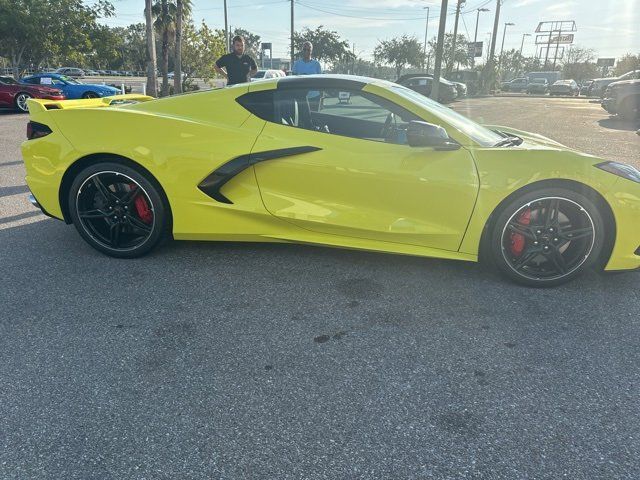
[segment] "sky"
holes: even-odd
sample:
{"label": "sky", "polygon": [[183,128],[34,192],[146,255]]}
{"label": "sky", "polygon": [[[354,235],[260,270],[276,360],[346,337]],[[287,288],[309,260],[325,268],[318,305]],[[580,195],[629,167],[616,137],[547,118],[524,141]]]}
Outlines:
{"label": "sky", "polygon": [[[598,57],[618,57],[626,53],[640,53],[640,0],[502,0],[497,47],[500,48],[505,21],[516,25],[507,27],[504,49],[520,48],[524,33],[532,35],[524,38],[523,55],[536,55],[535,30],[540,21],[575,20],[577,28],[573,44],[594,49]],[[418,0],[295,0],[295,30],[322,25],[338,32],[355,50],[360,57],[371,59],[378,41],[404,34],[416,36],[422,44],[427,27],[429,39],[437,34],[441,2]],[[287,58],[290,27],[290,0],[227,0],[230,28],[240,27],[260,35],[263,42],[273,42],[273,56]],[[479,13],[478,39],[487,45],[494,20],[496,0],[468,0],[463,6],[458,31],[473,40],[476,23],[476,8],[487,8],[491,11]],[[143,21],[144,0],[112,0],[116,8],[116,17],[106,19],[102,22],[115,27]],[[193,0],[193,17],[197,24],[203,20],[212,28],[224,28],[223,0]],[[446,32],[452,32],[454,27],[455,0],[449,1]],[[429,7],[428,27],[426,21],[427,11],[425,7]]]}

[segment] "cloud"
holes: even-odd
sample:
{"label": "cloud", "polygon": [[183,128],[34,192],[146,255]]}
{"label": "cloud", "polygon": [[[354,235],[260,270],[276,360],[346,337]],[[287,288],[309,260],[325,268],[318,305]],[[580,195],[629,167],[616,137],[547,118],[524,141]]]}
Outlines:
{"label": "cloud", "polygon": [[527,6],[544,1],[542,0],[521,0],[512,6],[515,8],[518,8]]}
{"label": "cloud", "polygon": [[572,1],[568,1],[555,4],[550,6],[545,9],[545,12],[552,12],[554,13],[567,12],[567,13],[571,11],[571,7],[578,4],[578,2],[576,1],[570,0]]}

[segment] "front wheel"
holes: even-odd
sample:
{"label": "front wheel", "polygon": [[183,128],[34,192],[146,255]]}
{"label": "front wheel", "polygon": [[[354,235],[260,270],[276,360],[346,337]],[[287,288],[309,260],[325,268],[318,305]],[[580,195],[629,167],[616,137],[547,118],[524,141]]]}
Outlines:
{"label": "front wheel", "polygon": [[27,113],[28,111],[28,100],[33,97],[28,93],[24,92],[20,92],[15,98],[15,106],[17,110],[23,113]]}
{"label": "front wheel", "polygon": [[134,258],[146,254],[158,244],[168,233],[170,223],[168,209],[165,205],[158,187],[137,170],[118,163],[104,162],[87,167],[78,174],[72,183],[67,200],[71,218],[76,228],[85,241],[94,248],[110,256],[122,258]]}
{"label": "front wheel", "polygon": [[84,99],[91,99],[100,97],[94,92],[89,91],[82,95]]}
{"label": "front wheel", "polygon": [[598,208],[590,199],[576,192],[560,188],[547,188],[523,194],[504,206],[498,214],[491,230],[491,255],[495,264],[506,276],[521,284],[538,287],[548,287],[563,284],[575,278],[600,258],[605,244],[605,233],[603,217]]}

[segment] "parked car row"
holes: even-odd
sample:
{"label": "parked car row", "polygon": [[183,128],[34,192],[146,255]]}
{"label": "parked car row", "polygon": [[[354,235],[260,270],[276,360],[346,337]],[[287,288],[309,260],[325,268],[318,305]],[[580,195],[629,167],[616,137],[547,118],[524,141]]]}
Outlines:
{"label": "parked car row", "polygon": [[[68,77],[81,78],[87,76],[127,76],[131,77],[136,76],[146,76],[146,72],[142,71],[127,71],[105,70],[82,69],[74,67],[63,67],[44,73],[56,73],[68,76]],[[160,76],[159,71],[157,76]],[[174,72],[171,72],[171,77]]]}
{"label": "parked car row", "polygon": [[580,91],[580,87],[576,81],[571,79],[558,80],[550,84],[546,77],[535,77],[531,78],[525,77],[520,77],[501,84],[501,90],[505,92],[525,92],[528,94],[557,95],[579,96]]}
{"label": "parked car row", "polygon": [[600,78],[592,80],[590,85],[587,91],[587,96],[599,97],[603,97],[607,87],[611,84],[615,82],[638,79],[640,79],[640,70],[634,70],[617,77]]}
{"label": "parked car row", "polygon": [[82,83],[76,79],[68,76],[56,73],[40,73],[21,78],[19,82],[10,76],[0,76],[0,107],[13,108],[21,112],[28,112],[27,101],[32,98],[55,100],[96,98],[116,95],[122,92],[118,88],[109,85]]}

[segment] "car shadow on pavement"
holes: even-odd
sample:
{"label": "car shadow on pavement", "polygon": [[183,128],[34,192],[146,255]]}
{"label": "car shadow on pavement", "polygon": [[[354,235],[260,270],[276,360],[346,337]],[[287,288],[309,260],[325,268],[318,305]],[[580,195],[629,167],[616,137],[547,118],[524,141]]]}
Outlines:
{"label": "car shadow on pavement", "polygon": [[640,120],[633,121],[621,119],[615,116],[611,116],[608,118],[599,120],[598,123],[601,127],[609,129],[625,131],[636,131],[640,126]]}
{"label": "car shadow on pavement", "polygon": [[[523,291],[539,291],[514,284],[489,268],[475,263],[307,245],[278,243],[168,241],[145,257],[131,260],[114,259],[95,251],[83,241],[72,226],[43,216],[43,220],[15,226],[4,224],[5,228],[0,230],[0,243],[3,247],[0,256],[11,276],[20,276],[22,272],[44,271],[53,266],[61,273],[60,281],[64,281],[64,273],[75,274],[82,271],[120,271],[137,272],[136,276],[147,278],[164,278],[169,267],[176,277],[190,284],[192,274],[221,282],[237,282],[250,291],[268,285],[272,288],[304,288],[312,291],[319,285],[341,279],[357,279],[368,292],[365,296],[377,301],[376,290],[396,291],[398,295],[427,295],[452,296],[455,302],[466,302],[468,296],[481,298],[488,292],[511,292],[519,297]],[[609,276],[589,271],[580,279],[552,290],[570,292],[579,292],[585,289],[601,292],[610,289],[634,291],[637,285],[639,271],[614,276],[614,283]],[[16,216],[13,221],[34,217],[30,214]]]}

